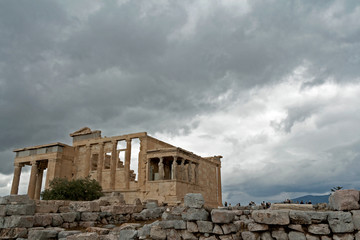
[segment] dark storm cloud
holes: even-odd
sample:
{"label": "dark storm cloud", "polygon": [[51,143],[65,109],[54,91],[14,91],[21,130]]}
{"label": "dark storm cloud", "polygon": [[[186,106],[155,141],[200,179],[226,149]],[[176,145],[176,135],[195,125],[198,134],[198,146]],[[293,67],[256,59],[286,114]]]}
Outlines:
{"label": "dark storm cloud", "polygon": [[[103,130],[104,135],[142,131],[165,133],[172,135],[187,134],[199,126],[200,121],[194,120],[196,116],[214,113],[234,104],[242,104],[244,109],[253,96],[250,92],[259,88],[276,86],[289,77],[300,65],[307,68],[307,80],[302,83],[303,90],[321,86],[330,80],[340,84],[358,83],[360,57],[359,46],[360,28],[358,21],[360,14],[359,5],[355,0],[344,3],[332,1],[305,2],[301,1],[225,1],[221,2],[191,1],[78,1],[0,1],[0,161],[4,164],[0,171],[7,174],[12,171],[12,148],[58,141],[69,142],[68,134],[84,126]],[[227,178],[224,189],[229,192],[243,191],[255,196],[277,193],[295,188],[299,191],[320,191],[329,188],[326,184],[310,184],[312,164],[302,166],[301,162],[316,162],[319,158],[302,158],[295,156],[298,162],[294,164],[285,164],[274,169],[271,164],[253,176],[245,172],[249,179],[246,184],[237,190],[233,187],[236,179]],[[311,102],[286,107],[286,116],[271,123],[279,134],[293,134],[294,127],[305,123],[329,104],[327,99],[319,102]],[[309,138],[289,139],[289,144],[272,149],[272,158],[295,158],[285,150],[295,144],[313,150],[315,144],[306,144]],[[294,167],[303,170],[293,176],[294,182],[281,184],[275,179],[266,184],[261,180],[278,171],[291,172]],[[340,120],[339,114],[328,112],[326,118],[316,119],[317,130]],[[232,143],[234,152],[241,145],[238,137],[224,135],[224,141]],[[268,135],[261,134],[261,140],[247,141],[247,147],[272,141]],[[329,150],[331,166],[324,169],[330,172],[337,166],[337,156]],[[351,149],[355,157],[360,152],[356,143]],[[238,118],[246,117],[247,110],[236,112]],[[340,115],[351,118],[351,108]],[[349,129],[343,128],[342,136],[348,136]],[[313,139],[326,139],[325,135]],[[298,185],[305,180],[308,184]],[[322,141],[325,148],[328,141]]]}

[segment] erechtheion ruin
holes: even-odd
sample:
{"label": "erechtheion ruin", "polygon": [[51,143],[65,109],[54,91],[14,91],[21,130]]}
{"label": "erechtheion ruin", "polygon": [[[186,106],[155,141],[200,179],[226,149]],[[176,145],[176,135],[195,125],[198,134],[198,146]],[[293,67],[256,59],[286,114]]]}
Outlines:
{"label": "erechtheion ruin", "polygon": [[[206,204],[210,206],[218,206],[222,204],[221,181],[221,156],[202,157],[149,136],[144,132],[111,137],[101,137],[101,131],[93,131],[89,128],[85,127],[69,135],[73,138],[73,145],[71,146],[61,143],[55,143],[23,148],[14,150],[16,154],[13,180],[11,194],[18,194],[19,184],[22,166],[31,165],[31,170],[28,188],[28,194],[31,199],[39,199],[41,190],[44,170],[47,169],[46,173],[45,188],[49,188],[49,182],[56,177],[71,179],[83,178],[89,176],[100,183],[105,194],[119,192],[123,195],[126,202],[131,202],[138,198],[143,201],[153,199],[172,205],[183,201],[185,194],[190,192],[203,194]],[[132,150],[132,144],[135,140],[140,144],[138,156],[131,156]],[[138,177],[130,167],[130,162],[137,157],[138,167]]]}

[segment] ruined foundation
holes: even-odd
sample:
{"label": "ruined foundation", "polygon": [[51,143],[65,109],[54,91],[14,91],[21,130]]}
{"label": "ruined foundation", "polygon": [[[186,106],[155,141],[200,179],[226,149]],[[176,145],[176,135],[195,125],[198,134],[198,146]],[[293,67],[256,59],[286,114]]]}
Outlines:
{"label": "ruined foundation", "polygon": [[[217,207],[222,205],[221,184],[221,156],[202,157],[149,136],[144,132],[111,137],[101,137],[101,131],[93,131],[86,127],[70,134],[73,140],[72,146],[61,143],[45,144],[45,145],[22,148],[14,150],[16,154],[15,161],[14,176],[11,191],[12,195],[18,194],[18,187],[23,166],[30,165],[31,171],[27,193],[31,199],[40,199],[40,194],[44,170],[47,169],[45,188],[49,188],[49,182],[56,177],[65,178],[69,180],[88,177],[98,180],[106,195],[117,192],[123,195],[126,202],[131,203],[137,198],[143,201],[151,199],[170,205],[175,205],[181,203],[186,193],[193,192],[202,194],[209,206]],[[131,163],[135,158],[138,162],[137,175],[130,168]],[[136,155],[132,157],[132,148],[135,141],[140,147]]]}

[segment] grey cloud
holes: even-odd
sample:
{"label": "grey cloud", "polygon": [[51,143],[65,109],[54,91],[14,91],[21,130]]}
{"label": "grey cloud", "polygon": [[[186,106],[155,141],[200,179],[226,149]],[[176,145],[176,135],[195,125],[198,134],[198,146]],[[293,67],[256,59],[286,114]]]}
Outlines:
{"label": "grey cloud", "polygon": [[[221,3],[207,2],[212,5],[209,9],[195,8],[201,13],[188,11],[195,7],[196,1],[169,1],[165,7],[154,1],[129,1],[119,6],[115,1],[102,2],[99,10],[77,14],[71,1],[34,1],[0,1],[0,124],[0,160],[3,164],[0,173],[12,173],[12,148],[58,141],[69,142],[68,133],[84,126],[103,130],[104,135],[139,131],[179,133],[185,129],[185,133],[191,132],[198,124],[192,122],[194,116],[204,113],[211,113],[232,104],[238,104],[237,99],[251,97],[247,90],[255,87],[276,85],[293,72],[295,68],[306,63],[309,68],[309,75],[317,78],[304,84],[304,89],[319,85],[331,77],[338,82],[358,81],[360,56],[358,42],[360,32],[358,23],[354,21],[359,5],[355,0],[343,4],[332,1],[307,2],[299,1],[249,1],[249,12],[235,15],[234,9],[224,8]],[[233,172],[234,175],[243,174],[249,179],[240,185],[233,184],[236,180],[225,177],[224,191],[232,193],[231,198],[243,193],[260,197],[291,190],[320,192],[342,183],[350,185],[350,178],[341,177],[347,168],[352,168],[349,176],[355,173],[358,149],[358,143],[352,147],[353,159],[345,159],[329,150],[331,166],[323,168],[332,176],[330,180],[323,176],[316,176],[313,165],[305,166],[301,162],[314,162],[315,166],[322,166],[314,160],[296,158],[296,162],[282,166],[265,165],[266,171],[258,175],[239,171]],[[302,122],[324,106],[320,104],[310,103],[303,106],[290,108],[286,119],[278,125],[289,133],[294,124]],[[311,149],[308,139],[289,140],[289,145],[273,150],[273,159],[294,157],[281,151],[293,143]],[[193,33],[183,38],[176,35],[192,16],[199,13]],[[248,145],[261,144],[271,140],[266,134],[249,139]],[[290,172],[286,176],[292,180],[275,178],[277,171]],[[230,90],[229,97],[222,101],[211,101]],[[335,169],[339,158],[345,164],[344,170]],[[345,146],[335,151],[346,155],[349,150]],[[319,127],[332,122],[318,121]],[[228,139],[237,147],[238,139]],[[147,11],[144,4],[154,4]],[[299,171],[288,171],[294,168]]]}

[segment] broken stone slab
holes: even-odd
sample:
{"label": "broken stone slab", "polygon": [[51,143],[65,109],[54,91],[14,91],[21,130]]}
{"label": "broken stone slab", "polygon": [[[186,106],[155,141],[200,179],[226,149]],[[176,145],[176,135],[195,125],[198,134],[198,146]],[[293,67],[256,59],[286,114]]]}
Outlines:
{"label": "broken stone slab", "polygon": [[320,237],[316,235],[313,235],[309,233],[307,233],[305,234],[306,240],[320,240]]}
{"label": "broken stone slab", "polygon": [[185,240],[197,240],[198,238],[192,233],[186,230],[185,230],[181,232],[181,237]]}
{"label": "broken stone slab", "polygon": [[185,207],[196,208],[202,208],[204,206],[204,202],[205,202],[203,197],[202,194],[198,193],[189,193],[185,195],[184,200],[184,205]]}
{"label": "broken stone slab", "polygon": [[149,209],[145,209],[143,210],[139,213],[135,213],[132,215],[135,220],[148,220],[160,218],[165,210],[165,208],[163,207],[156,207],[158,208]]}
{"label": "broken stone slab", "polygon": [[182,219],[181,214],[176,214],[172,212],[165,211],[162,215],[162,220],[180,220]]}
{"label": "broken stone slab", "polygon": [[290,229],[301,232],[305,232],[302,226],[303,225],[297,224],[289,224],[288,227]]}
{"label": "broken stone slab", "polygon": [[202,209],[192,208],[187,208],[182,214],[182,219],[188,221],[205,221],[209,219],[209,214],[205,209],[201,208]]}
{"label": "broken stone slab", "polygon": [[330,209],[341,211],[348,210],[356,210],[360,209],[359,200],[360,198],[360,194],[358,190],[350,189],[346,189],[348,190],[338,190],[331,194],[329,198],[329,203]]}
{"label": "broken stone slab", "polygon": [[223,210],[213,209],[211,212],[211,218],[214,223],[229,223],[233,221],[235,217],[235,213],[232,211],[227,210]]}
{"label": "broken stone slab", "polygon": [[328,221],[332,232],[337,233],[344,233],[353,232],[354,230],[354,225],[352,221],[352,216],[350,212],[330,212],[328,216]]}
{"label": "broken stone slab", "polygon": [[159,221],[156,221],[150,224],[145,224],[142,228],[138,229],[138,237],[141,239],[145,239],[149,237],[150,235],[150,231],[153,226],[157,226],[159,225]]}
{"label": "broken stone slab", "polygon": [[272,225],[287,225],[290,223],[289,212],[290,211],[282,210],[271,210],[273,211],[265,210],[254,210],[251,215],[254,221],[258,223],[262,223]]}
{"label": "broken stone slab", "polygon": [[213,229],[213,233],[219,235],[223,235],[224,234],[222,228],[217,224],[215,224]]}

